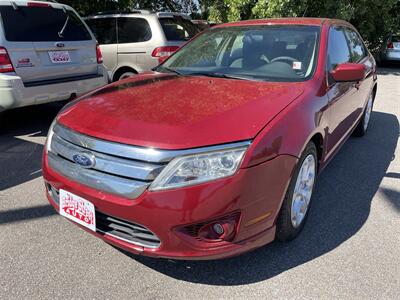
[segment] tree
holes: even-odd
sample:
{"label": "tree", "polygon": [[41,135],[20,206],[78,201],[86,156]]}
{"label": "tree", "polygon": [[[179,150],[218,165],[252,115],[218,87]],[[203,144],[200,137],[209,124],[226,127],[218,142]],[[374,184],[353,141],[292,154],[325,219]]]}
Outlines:
{"label": "tree", "polygon": [[62,2],[75,8],[81,15],[85,16],[98,11],[135,9],[146,9],[154,11],[175,11],[188,13],[197,17],[199,10],[203,18],[219,23],[256,18],[285,17],[324,17],[344,19],[353,24],[360,32],[371,50],[375,51],[388,33],[393,31],[400,32],[400,0],[284,0],[159,0],[155,1],[145,0],[93,0],[89,1],[75,0],[63,0]]}
{"label": "tree", "polygon": [[198,9],[198,2],[191,0],[161,0],[157,1],[143,0],[92,0],[88,1],[76,0],[63,0],[59,2],[69,5],[78,11],[82,16],[86,16],[96,12],[104,11],[117,10],[139,9],[143,9],[153,11],[172,11],[188,13],[196,12]]}
{"label": "tree", "polygon": [[400,0],[383,0],[379,1],[373,0],[261,0],[257,1],[247,0],[220,0],[214,1],[202,0],[202,8],[207,4],[208,10],[206,14],[209,20],[217,22],[224,22],[240,20],[251,18],[292,17],[323,17],[343,19],[349,21],[358,29],[372,51],[376,51],[383,39],[389,32],[396,31],[400,31],[400,14],[398,13],[400,8]]}

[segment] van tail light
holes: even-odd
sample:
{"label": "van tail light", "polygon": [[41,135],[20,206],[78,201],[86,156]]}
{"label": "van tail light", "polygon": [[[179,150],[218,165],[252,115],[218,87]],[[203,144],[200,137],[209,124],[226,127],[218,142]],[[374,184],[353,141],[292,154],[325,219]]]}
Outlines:
{"label": "van tail light", "polygon": [[154,49],[152,53],[152,57],[158,58],[159,63],[161,63],[163,62],[170,56],[179,49],[179,46],[162,46],[164,47],[159,47]]}
{"label": "van tail light", "polygon": [[42,3],[32,2],[28,2],[27,5],[29,7],[51,7],[51,5],[47,3]]}
{"label": "van tail light", "polygon": [[14,72],[14,68],[11,61],[7,51],[4,47],[0,47],[0,73],[3,73]]}
{"label": "van tail light", "polygon": [[391,42],[387,44],[387,49],[393,49],[394,47],[393,43]]}
{"label": "van tail light", "polygon": [[97,62],[98,64],[102,64],[103,62],[103,58],[101,50],[99,44],[97,44],[96,47],[96,52]]}

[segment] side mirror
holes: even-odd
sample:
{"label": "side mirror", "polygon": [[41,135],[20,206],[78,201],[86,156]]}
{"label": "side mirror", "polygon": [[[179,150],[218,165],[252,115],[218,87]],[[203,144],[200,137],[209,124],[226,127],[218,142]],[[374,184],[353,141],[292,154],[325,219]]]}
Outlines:
{"label": "side mirror", "polygon": [[331,74],[333,78],[336,82],[346,82],[361,81],[365,79],[366,74],[366,70],[365,65],[356,63],[342,63],[344,64],[339,64],[331,73]]}

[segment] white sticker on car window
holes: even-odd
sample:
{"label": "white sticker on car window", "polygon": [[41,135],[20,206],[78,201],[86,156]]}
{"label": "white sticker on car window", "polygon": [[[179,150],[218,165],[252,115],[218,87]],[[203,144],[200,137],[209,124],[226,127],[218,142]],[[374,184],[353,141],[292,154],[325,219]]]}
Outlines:
{"label": "white sticker on car window", "polygon": [[295,70],[301,70],[302,66],[302,63],[297,61],[294,61],[293,63],[293,67],[291,67]]}

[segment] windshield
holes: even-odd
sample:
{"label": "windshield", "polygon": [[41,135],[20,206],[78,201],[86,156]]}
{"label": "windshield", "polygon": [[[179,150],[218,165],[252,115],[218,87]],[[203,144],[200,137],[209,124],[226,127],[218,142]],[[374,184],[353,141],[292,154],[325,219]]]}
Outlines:
{"label": "windshield", "polygon": [[320,26],[268,25],[264,26],[246,26],[217,28],[209,30],[184,47],[163,64],[160,69],[164,69],[186,75],[197,75],[227,77],[242,79],[247,79],[271,81],[302,81],[312,77],[315,68],[319,43]]}

